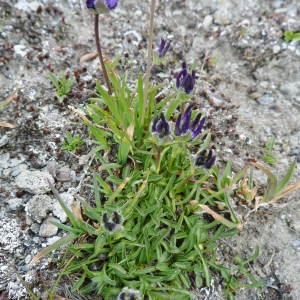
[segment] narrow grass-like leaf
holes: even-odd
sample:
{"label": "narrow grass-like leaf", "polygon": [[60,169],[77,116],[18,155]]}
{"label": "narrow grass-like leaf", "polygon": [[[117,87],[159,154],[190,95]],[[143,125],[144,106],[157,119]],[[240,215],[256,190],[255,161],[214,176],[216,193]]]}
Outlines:
{"label": "narrow grass-like leaf", "polygon": [[48,178],[47,179],[48,183],[52,191],[52,192],[59,203],[68,217],[70,221],[75,228],[79,228],[79,225],[74,215],[70,210],[67,205],[64,201],[60,196],[58,192],[54,187]]}
{"label": "narrow grass-like leaf", "polygon": [[109,197],[106,203],[107,204],[112,204],[112,203],[116,197],[120,196],[119,195],[126,185],[130,180],[131,179],[127,177],[118,187],[114,193]]}
{"label": "narrow grass-like leaf", "polygon": [[71,227],[67,225],[57,222],[53,221],[50,221],[50,223],[61,229],[62,229],[71,233],[78,234],[84,234],[84,230],[76,228]]}
{"label": "narrow grass-like leaf", "polygon": [[259,280],[261,281],[255,281],[254,283],[248,284],[244,284],[238,283],[234,284],[238,287],[251,288],[258,288],[263,286],[267,283],[263,280]]}
{"label": "narrow grass-like leaf", "polygon": [[30,262],[28,266],[31,266],[38,260],[42,257],[48,254],[62,246],[63,246],[71,242],[77,238],[78,236],[78,234],[71,233],[67,235],[58,240],[46,248],[42,250],[42,251],[35,255],[31,262]]}
{"label": "narrow grass-like leaf", "polygon": [[296,165],[296,160],[294,160],[290,167],[288,171],[282,180],[278,182],[277,187],[275,192],[274,197],[278,196],[278,195],[284,188],[286,186],[292,175]]}
{"label": "narrow grass-like leaf", "polygon": [[274,174],[271,173],[271,171],[262,165],[256,162],[250,161],[249,163],[257,168],[261,170],[268,176],[267,183],[267,189],[264,196],[263,201],[268,201],[272,200],[277,188],[277,180]]}
{"label": "narrow grass-like leaf", "polygon": [[78,290],[82,285],[83,284],[86,277],[86,273],[83,273],[82,277],[79,279],[71,289],[71,291],[72,293]]}
{"label": "narrow grass-like leaf", "polygon": [[117,285],[116,284],[116,282],[107,276],[106,272],[106,268],[107,264],[106,262],[102,269],[102,272],[103,280],[107,283],[113,286]]}

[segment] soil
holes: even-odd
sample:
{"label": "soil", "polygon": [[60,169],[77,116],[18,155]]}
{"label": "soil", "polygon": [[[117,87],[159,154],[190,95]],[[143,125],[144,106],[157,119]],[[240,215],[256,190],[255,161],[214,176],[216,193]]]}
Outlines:
{"label": "soil", "polygon": [[[44,283],[52,287],[59,271],[48,258],[29,270],[27,264],[37,252],[64,234],[60,231],[53,237],[42,237],[39,233],[40,225],[28,215],[25,209],[33,194],[16,186],[16,177],[24,170],[53,171],[56,178],[56,188],[61,192],[78,193],[88,199],[93,199],[93,192],[88,186],[92,176],[80,163],[78,158],[88,153],[92,147],[88,131],[72,108],[85,106],[94,95],[97,80],[104,83],[98,58],[80,62],[84,53],[94,53],[93,17],[85,8],[84,1],[76,0],[50,1],[0,0],[0,101],[5,100],[19,85],[19,91],[10,105],[0,111],[0,121],[13,124],[14,128],[0,127],[0,230],[0,299],[30,299],[12,267],[21,275],[39,299],[47,299]],[[174,85],[174,75],[181,67],[181,62],[186,61],[189,66],[197,59],[197,88],[194,98],[195,103],[210,117],[206,125],[214,135],[213,144],[218,157],[217,163],[222,169],[229,158],[233,158],[233,171],[238,172],[250,158],[263,163],[264,147],[270,136],[275,136],[275,155],[279,161],[271,169],[282,178],[295,158],[297,163],[292,183],[299,178],[300,142],[300,42],[284,42],[284,31],[300,32],[300,3],[295,0],[225,0],[221,1],[213,0],[157,0],[154,41],[157,46],[161,37],[172,40],[168,63],[157,68],[151,76],[152,82],[166,84],[159,95],[164,98],[171,92]],[[261,256],[247,267],[255,277],[267,281],[262,291],[255,289],[241,289],[236,296],[236,300],[257,299],[300,299],[300,223],[299,192],[295,192],[273,205],[260,208],[256,214],[250,213],[247,207],[237,204],[236,209],[241,216],[248,216],[243,229],[238,235],[222,240],[218,252],[218,262],[232,266],[232,257],[238,253],[246,259],[254,253],[255,245],[259,246]],[[128,70],[130,83],[134,86],[138,74],[145,72],[149,10],[149,1],[126,0],[120,2],[117,8],[108,14],[100,16],[100,28],[103,51],[111,61],[119,57],[117,71],[120,75]],[[55,90],[47,75],[50,70],[58,78],[62,72],[68,76],[76,76],[76,81],[63,103],[59,103],[54,94]],[[199,299],[222,299],[222,281],[215,274],[212,287],[194,291]],[[66,131],[80,136],[85,143],[75,154],[61,150]],[[58,287],[56,294],[72,299],[96,299],[92,295],[85,297],[70,292],[72,284],[77,279],[64,278]],[[265,186],[266,178],[260,174],[255,174],[261,189]],[[56,253],[55,258],[61,258],[63,251]]]}

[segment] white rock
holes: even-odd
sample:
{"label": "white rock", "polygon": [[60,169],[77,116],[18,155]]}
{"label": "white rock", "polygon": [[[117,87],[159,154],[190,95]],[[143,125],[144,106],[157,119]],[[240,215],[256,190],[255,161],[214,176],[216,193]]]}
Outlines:
{"label": "white rock", "polygon": [[137,17],[141,17],[142,15],[142,11],[141,10],[137,10],[136,9],[135,14]]}
{"label": "white rock", "polygon": [[9,153],[6,152],[6,153],[1,154],[0,157],[0,170],[3,169],[5,169],[9,167],[9,157],[10,157]]}
{"label": "white rock", "polygon": [[49,222],[51,221],[58,222],[59,222],[59,220],[55,218],[51,217],[46,218],[40,227],[39,235],[42,237],[48,237],[56,235],[59,228]]}
{"label": "white rock", "polygon": [[22,200],[19,198],[14,198],[7,201],[7,202],[11,210],[15,211],[16,210],[20,207],[22,206]]}
{"label": "white rock", "polygon": [[273,48],[273,54],[277,54],[281,51],[281,47],[278,45],[274,45]]}
{"label": "white rock", "polygon": [[18,176],[22,171],[27,169],[28,168],[26,164],[21,164],[11,169],[12,171],[11,176],[14,177]]}
{"label": "white rock", "polygon": [[[63,223],[67,222],[68,219],[67,216],[61,206],[57,200],[55,200],[55,201],[53,204],[53,215],[60,219],[61,222]],[[71,206],[74,202],[74,198],[71,194],[64,192],[66,193],[61,193],[60,195],[63,200],[72,212],[71,207]]]}
{"label": "white rock", "polygon": [[202,25],[203,28],[206,29],[207,29],[212,25],[213,21],[213,16],[211,15],[206,15],[204,18]]}
{"label": "white rock", "polygon": [[32,259],[31,255],[27,255],[25,259],[25,263],[28,264],[31,260]]}
{"label": "white rock", "polygon": [[2,147],[8,143],[8,135],[4,134],[6,135],[1,136],[0,139],[0,147]]}
{"label": "white rock", "polygon": [[47,216],[47,213],[52,211],[53,207],[52,200],[49,196],[45,195],[37,195],[32,198],[31,198],[27,204],[26,209],[27,213],[35,220],[40,223],[41,223],[43,219]]}
{"label": "white rock", "polygon": [[15,182],[16,186],[20,189],[23,189],[30,193],[35,194],[42,194],[47,192],[51,190],[51,189],[48,183],[47,178],[49,179],[52,184],[54,184],[54,180],[51,174],[47,172],[35,171],[31,171],[23,170],[17,177]]}
{"label": "white rock", "polygon": [[214,13],[214,22],[215,24],[224,25],[228,25],[232,23],[232,20],[233,16],[231,12],[227,9],[221,8]]}
{"label": "white rock", "polygon": [[39,2],[31,2],[29,3],[28,4],[29,7],[32,11],[36,12],[41,5],[43,9],[43,5]]}

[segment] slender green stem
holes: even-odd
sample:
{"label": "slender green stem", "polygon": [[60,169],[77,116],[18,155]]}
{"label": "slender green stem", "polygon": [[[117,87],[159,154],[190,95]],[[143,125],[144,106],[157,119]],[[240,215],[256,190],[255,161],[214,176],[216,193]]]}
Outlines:
{"label": "slender green stem", "polygon": [[97,14],[95,14],[94,24],[95,38],[96,45],[99,58],[101,65],[102,70],[106,84],[108,88],[109,95],[113,94],[112,93],[112,91],[108,76],[104,63],[102,54],[100,41],[99,32],[99,15]]}
{"label": "slender green stem", "polygon": [[152,51],[153,38],[154,22],[154,18],[155,6],[156,0],[151,0],[150,17],[150,22],[149,37],[148,52],[147,63],[147,67],[145,79],[144,92],[144,97],[142,115],[141,123],[142,121],[142,126],[144,125],[145,115],[147,105],[148,95],[148,90],[151,67]]}

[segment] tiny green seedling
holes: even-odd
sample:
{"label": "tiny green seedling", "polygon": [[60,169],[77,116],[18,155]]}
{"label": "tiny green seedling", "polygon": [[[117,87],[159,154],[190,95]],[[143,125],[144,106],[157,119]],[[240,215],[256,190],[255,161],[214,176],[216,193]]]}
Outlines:
{"label": "tiny green seedling", "polygon": [[68,150],[74,153],[78,147],[82,146],[85,142],[81,140],[79,136],[78,135],[74,135],[73,139],[71,135],[67,130],[66,135],[66,140],[63,141],[62,151],[63,150]]}
{"label": "tiny green seedling", "polygon": [[57,91],[55,92],[55,96],[57,97],[59,102],[61,102],[63,101],[65,96],[70,92],[71,88],[75,80],[75,77],[72,77],[69,79],[68,80],[64,74],[62,74],[61,79],[57,80],[54,75],[50,72],[49,71],[48,76],[49,78],[55,87],[56,87]]}
{"label": "tiny green seedling", "polygon": [[268,153],[264,155],[264,162],[270,165],[275,165],[277,162],[277,158],[272,155],[272,152],[274,148],[275,140],[274,136],[272,136],[265,146],[265,147],[268,151]]}
{"label": "tiny green seedling", "polygon": [[284,34],[284,39],[286,42],[295,41],[300,41],[300,33],[298,32],[299,33],[294,33],[290,31],[285,31]]}

